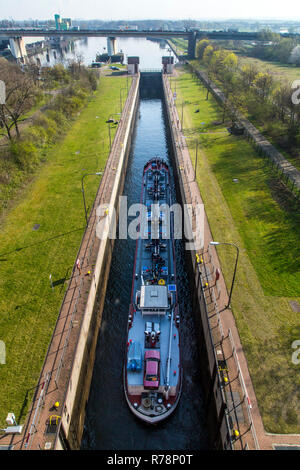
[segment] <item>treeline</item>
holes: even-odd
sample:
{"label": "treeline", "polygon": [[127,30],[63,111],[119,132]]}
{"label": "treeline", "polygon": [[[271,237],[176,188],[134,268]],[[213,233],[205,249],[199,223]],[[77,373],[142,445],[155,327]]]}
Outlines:
{"label": "treeline", "polygon": [[300,46],[299,39],[294,38],[282,37],[281,35],[268,30],[259,32],[259,41],[252,47],[247,47],[241,43],[238,45],[238,50],[245,55],[263,60],[278,62],[286,65],[291,64],[300,67]]}
{"label": "treeline", "polygon": [[[5,103],[0,104],[0,182],[2,207],[6,206],[8,201],[15,190],[23,181],[27,174],[33,172],[37,165],[46,158],[46,152],[49,147],[55,145],[72,120],[87,102],[92,93],[98,87],[98,77],[96,72],[83,66],[80,60],[70,63],[68,67],[58,64],[53,67],[40,69],[36,66],[28,67],[25,71],[16,65],[1,59],[0,66],[0,80],[4,81],[6,90],[6,98]],[[40,109],[39,103],[42,103],[47,98],[46,104]]]}
{"label": "treeline", "polygon": [[299,151],[300,143],[300,105],[292,97],[294,91],[289,82],[274,81],[273,75],[267,71],[261,72],[255,64],[240,65],[237,55],[212,43],[207,39],[202,39],[197,46],[197,57],[200,64],[205,67],[209,79],[217,84],[224,93],[223,122],[227,116],[233,122],[237,120],[240,113],[245,115],[277,144],[282,148],[288,151],[291,155],[300,159]]}

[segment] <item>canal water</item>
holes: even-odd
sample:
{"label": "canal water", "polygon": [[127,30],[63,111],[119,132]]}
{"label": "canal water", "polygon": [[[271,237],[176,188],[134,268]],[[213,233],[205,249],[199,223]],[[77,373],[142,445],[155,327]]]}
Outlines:
{"label": "canal water", "polygon": [[[81,450],[89,450],[203,450],[208,448],[204,412],[203,396],[201,388],[196,333],[190,297],[190,290],[185,267],[183,242],[176,239],[176,259],[181,320],[181,338],[183,375],[183,390],[179,404],[172,416],[166,421],[154,427],[145,424],[137,419],[128,408],[123,389],[122,374],[125,347],[135,248],[135,240],[116,240],[115,243],[101,326],[99,333],[90,394],[86,409],[86,416]],[[159,94],[151,99],[146,99],[142,89],[141,97],[128,165],[123,195],[128,196],[128,207],[133,203],[139,202],[144,164],[151,158],[157,156],[165,158],[171,167],[171,150],[163,101]],[[176,202],[174,179],[172,185],[173,202]]]}
{"label": "canal water", "polygon": [[[62,40],[59,47],[50,47],[42,52],[32,57],[33,62],[39,61],[42,66],[52,66],[58,63],[65,63],[66,65],[71,61],[79,57],[86,66],[91,65],[92,62],[96,60],[96,55],[106,53],[107,51],[107,39],[104,37],[88,37],[72,41],[68,40]],[[140,69],[162,69],[162,56],[168,56],[170,55],[174,57],[174,62],[178,61],[170,49],[166,41],[155,41],[144,38],[117,37],[117,52],[123,52],[125,58],[124,63],[127,63],[127,56],[136,56],[140,57]],[[24,38],[26,44],[28,44],[43,40],[43,38]]]}

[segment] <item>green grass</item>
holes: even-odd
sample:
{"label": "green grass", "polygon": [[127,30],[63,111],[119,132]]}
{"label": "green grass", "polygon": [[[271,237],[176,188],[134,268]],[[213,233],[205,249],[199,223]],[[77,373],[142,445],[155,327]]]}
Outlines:
{"label": "green grass", "polygon": [[[273,76],[274,80],[281,82],[287,82],[291,83],[295,80],[300,79],[300,68],[295,66],[296,65],[283,64],[279,62],[265,60],[257,58],[244,55],[237,49],[227,48],[225,44],[221,40],[221,47],[226,49],[230,52],[234,52],[238,57],[240,67],[241,66],[249,64],[253,64],[257,67],[259,71],[266,72],[266,71],[270,72]],[[218,41],[213,41],[216,42],[218,45]]]}
{"label": "green grass", "polygon": [[[288,82],[290,87],[295,80],[300,80],[300,68],[292,65],[282,64],[278,62],[273,62],[245,56],[238,54],[240,66],[251,64],[255,65],[259,71],[265,72],[269,72],[272,76],[274,80],[277,84]],[[264,134],[265,134],[270,141],[296,168],[300,170],[300,154],[299,150],[293,149],[293,155],[281,147],[277,142],[276,136],[270,136],[270,133],[266,131],[265,124],[253,121],[253,124]],[[283,133],[285,127],[281,124]]]}
{"label": "green grass", "polygon": [[282,82],[283,81],[287,81],[290,83],[295,80],[300,79],[300,68],[295,66],[289,65],[285,65],[278,62],[274,62],[262,60],[257,58],[249,57],[238,54],[239,60],[240,65],[244,65],[252,63],[252,64],[256,65],[259,70],[264,72],[269,71],[273,76],[274,80]]}
{"label": "green grass", "polygon": [[[290,151],[283,148],[280,142],[280,135],[288,134],[288,127],[287,123],[283,124],[279,119],[277,121],[269,122],[266,120],[256,118],[248,113],[244,111],[246,117],[269,141],[290,163],[300,170],[300,150],[294,145]],[[271,62],[266,63],[263,61],[258,61],[263,63],[263,65],[259,64],[259,70],[268,70],[267,64],[273,65],[273,70],[270,71],[273,75],[275,82],[279,83],[283,78],[283,74],[281,78],[277,69],[277,74],[272,71],[280,67]],[[293,80],[291,75],[298,73],[298,77],[300,77],[300,69],[286,66],[281,66],[281,67],[286,70],[287,77],[290,73],[290,84]],[[207,72],[206,67],[197,60],[195,60],[190,62],[197,70]],[[274,131],[269,129],[272,124],[277,126]],[[244,57],[242,58],[245,59],[244,63],[249,62],[250,58]],[[222,85],[216,81],[217,86],[222,90]],[[240,65],[244,61],[240,59]],[[258,59],[252,59],[255,61]]]}
{"label": "green grass", "polygon": [[[81,179],[84,173],[92,173],[104,167],[108,154],[109,146],[108,129],[106,121],[111,113],[119,112],[119,91],[125,84],[125,77],[102,77],[97,91],[93,95],[88,105],[84,108],[63,139],[47,152],[47,162],[40,167],[32,182],[20,193],[14,205],[1,222],[0,249],[0,338],[6,344],[6,365],[0,365],[0,427],[4,425],[7,412],[14,411],[18,422],[22,422],[25,416],[26,410],[36,384],[57,316],[66,286],[63,281],[69,277],[84,230],[85,220],[81,187]],[[88,207],[91,207],[100,181],[99,176],[90,176],[85,178],[85,193]],[[51,273],[54,283],[61,280],[51,291],[49,279]],[[34,224],[40,224],[39,230],[33,231]]]}
{"label": "green grass", "polygon": [[188,41],[184,39],[180,38],[173,38],[168,40],[173,46],[178,54],[181,55],[185,53],[188,49]]}
{"label": "green grass", "polygon": [[[251,376],[266,430],[270,432],[300,433],[299,397],[299,366],[292,364],[292,342],[300,337],[299,313],[293,312],[289,300],[300,300],[299,248],[300,244],[300,215],[289,196],[274,178],[266,161],[257,155],[251,145],[241,137],[230,136],[221,123],[222,111],[211,96],[206,102],[206,90],[184,70],[177,80],[177,105],[180,116],[182,100],[189,103],[184,106],[184,133],[189,137],[191,157],[195,163],[195,147],[192,140],[198,138],[200,142],[197,170],[197,179],[214,239],[222,241],[237,243],[240,248],[240,256],[232,303],[235,318],[248,363]],[[235,256],[234,251],[219,246],[218,251],[227,285],[230,287]],[[233,182],[234,177],[238,179],[238,183]]]}

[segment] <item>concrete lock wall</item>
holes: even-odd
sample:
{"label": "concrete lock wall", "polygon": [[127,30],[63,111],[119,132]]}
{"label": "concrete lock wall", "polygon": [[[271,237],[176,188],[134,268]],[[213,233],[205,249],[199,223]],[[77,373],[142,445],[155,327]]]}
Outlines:
{"label": "concrete lock wall", "polygon": [[[230,448],[228,441],[227,429],[224,412],[224,403],[221,394],[217,371],[217,361],[214,352],[208,317],[202,283],[196,263],[196,250],[186,250],[186,255],[187,271],[191,287],[193,312],[198,336],[198,345],[200,364],[202,385],[205,399],[205,403],[207,426],[207,432],[211,448],[218,449]],[[163,76],[163,89],[165,101],[165,106],[172,149],[175,181],[178,199],[182,205],[191,203],[191,197],[189,191],[189,182],[184,179],[184,173],[179,150],[180,144],[174,130],[176,126],[174,122],[168,99],[168,94],[166,82],[167,78]],[[192,233],[192,225],[189,219],[184,220],[189,225],[185,233]]]}
{"label": "concrete lock wall", "polygon": [[[114,241],[108,238],[100,243],[94,274],[94,281],[91,285],[75,354],[64,404],[59,435],[56,440],[55,449],[79,449],[83,430],[85,415],[85,409],[88,399],[93,370],[98,333],[101,325],[102,314],[113,249]],[[224,436],[227,432],[223,417],[224,413],[223,404],[218,388],[216,361],[211,349],[211,340],[202,285],[195,264],[195,251],[189,249],[186,253],[187,266],[193,294],[193,308],[199,340],[198,342],[203,389],[206,400],[207,430],[212,448],[224,448],[220,429],[224,428]],[[165,105],[168,124],[167,129],[173,149],[173,159],[175,180],[178,199],[183,205],[189,203],[186,184],[183,180],[176,140],[173,130],[171,113],[168,104],[165,77],[160,73],[141,73],[141,91],[148,93],[162,96],[165,100]],[[135,121],[139,95],[139,79],[131,105],[130,118],[127,123],[125,134],[123,151],[120,157],[115,181],[110,201],[108,207],[118,209],[118,197],[122,192],[124,184],[127,163]]]}
{"label": "concrete lock wall", "polygon": [[[77,345],[68,386],[64,402],[64,408],[61,421],[60,431],[55,444],[55,449],[76,449],[80,448],[85,416],[85,409],[88,398],[92,376],[98,334],[101,322],[106,290],[110,269],[114,241],[108,238],[105,240],[101,240],[94,270],[93,282],[91,284],[80,333]],[[128,158],[135,121],[139,98],[139,76],[137,78],[128,118],[120,124],[125,127],[122,147],[110,200],[108,206],[110,214],[114,208],[118,214],[118,200],[123,190]]]}

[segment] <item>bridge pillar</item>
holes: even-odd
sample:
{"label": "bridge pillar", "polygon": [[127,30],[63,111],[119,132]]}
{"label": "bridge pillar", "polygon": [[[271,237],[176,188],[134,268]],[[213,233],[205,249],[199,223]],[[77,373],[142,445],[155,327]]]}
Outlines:
{"label": "bridge pillar", "polygon": [[188,57],[191,61],[192,60],[196,58],[196,39],[197,33],[194,31],[193,31],[189,33],[188,42]]}
{"label": "bridge pillar", "polygon": [[112,57],[111,56],[116,54],[117,52],[117,41],[116,37],[107,37],[107,48],[108,56]]}
{"label": "bridge pillar", "polygon": [[13,56],[17,61],[22,63],[24,64],[28,61],[27,53],[24,41],[25,40],[21,37],[17,37],[9,39],[11,52]]}

